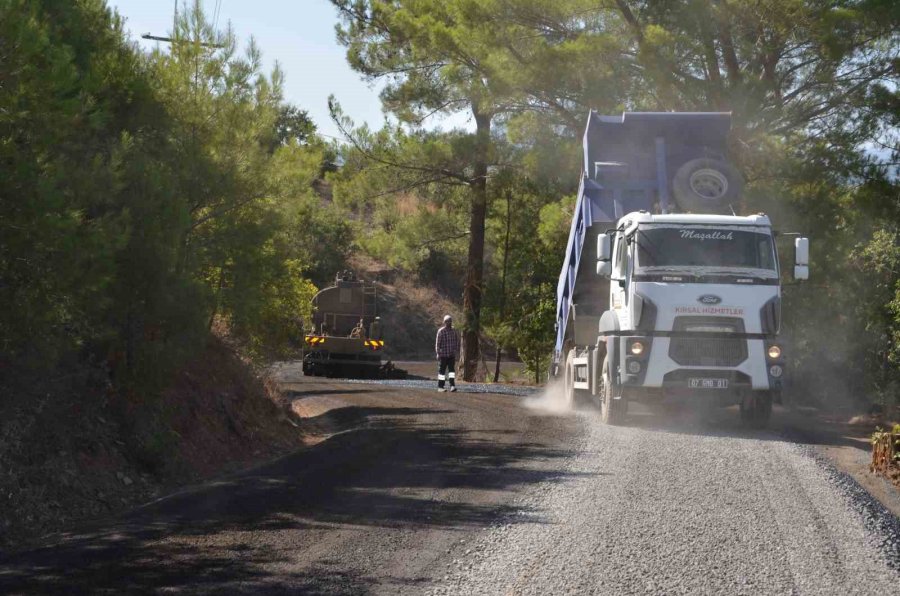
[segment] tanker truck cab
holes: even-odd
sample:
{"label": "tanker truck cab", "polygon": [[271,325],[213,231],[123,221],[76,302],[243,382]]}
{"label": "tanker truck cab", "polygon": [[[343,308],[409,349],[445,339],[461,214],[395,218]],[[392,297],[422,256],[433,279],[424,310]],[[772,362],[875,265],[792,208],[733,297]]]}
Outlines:
{"label": "tanker truck cab", "polygon": [[[781,290],[779,264],[771,222],[766,215],[740,216],[692,214],[652,215],[646,212],[628,213],[617,222],[616,227],[598,236],[597,274],[609,280],[609,308],[600,317],[596,346],[586,363],[595,382],[578,385],[599,400],[605,422],[621,421],[629,400],[656,401],[679,399],[708,399],[720,405],[740,404],[743,420],[756,427],[767,423],[773,400],[779,401],[788,354],[778,340],[781,316]],[[798,239],[796,277],[806,278],[806,239]]]}

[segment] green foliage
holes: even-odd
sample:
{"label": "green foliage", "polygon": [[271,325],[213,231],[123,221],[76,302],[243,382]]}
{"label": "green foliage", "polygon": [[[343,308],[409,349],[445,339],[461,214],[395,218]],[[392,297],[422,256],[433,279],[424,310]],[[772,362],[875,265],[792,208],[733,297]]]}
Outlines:
{"label": "green foliage", "polygon": [[[789,151],[773,144],[769,150],[779,159],[765,166],[766,178],[760,176],[748,183],[749,211],[766,211],[782,230],[800,232],[812,237],[812,279],[807,283],[793,284],[785,274],[784,309],[785,330],[795,359],[792,376],[796,389],[814,400],[833,403],[857,401],[896,403],[900,387],[900,376],[895,362],[897,320],[889,305],[896,295],[897,274],[896,223],[897,186],[880,177],[850,183],[862,160],[869,159],[845,148],[840,151],[817,144],[799,145],[800,150]],[[779,244],[783,264],[789,266],[793,250],[790,237]]]}
{"label": "green foliage", "polygon": [[355,144],[342,148],[343,167],[328,178],[332,184],[335,203],[348,210],[357,223],[355,239],[361,249],[380,261],[421,275],[424,281],[439,281],[428,268],[435,262],[442,262],[454,273],[462,270],[468,234],[466,206],[469,199],[465,180],[468,155],[472,151],[471,136],[460,132],[445,133],[383,129],[374,133],[364,127],[353,131]]}
{"label": "green foliage", "polygon": [[[489,224],[489,236],[492,244],[498,247],[491,260],[486,306],[487,334],[501,346],[512,348],[524,363],[536,382],[541,382],[546,372],[555,339],[555,290],[559,272],[560,255],[564,252],[571,220],[575,197],[568,197],[558,202],[553,199],[558,190],[537,185],[520,183],[503,191],[510,196],[508,254],[504,255],[507,214],[500,201],[495,201]],[[507,270],[505,284],[503,284],[503,266],[505,260]]]}
{"label": "green foliage", "polygon": [[306,113],[281,101],[281,72],[262,73],[260,53],[252,41],[241,55],[232,31],[215,32],[196,3],[179,17],[171,47],[144,55],[125,39],[120,20],[99,0],[77,2],[4,0],[0,6],[0,161],[5,165],[0,188],[0,366],[11,369],[49,370],[61,362],[105,362],[118,386],[151,394],[166,384],[174,367],[202,348],[212,321],[223,320],[252,355],[278,355],[288,352],[301,334],[315,288],[309,277],[327,278],[347,257],[351,231],[333,211],[322,207],[314,186],[333,152],[319,141]]}
{"label": "green foliage", "polygon": [[[858,307],[859,319],[865,322],[865,329],[871,340],[867,358],[876,389],[884,401],[887,393],[897,393],[900,386],[900,313],[900,237],[894,225],[876,228],[867,243],[860,243],[851,255],[851,260],[864,274],[868,299]],[[900,398],[895,398],[899,404]]]}
{"label": "green foliage", "polygon": [[540,285],[523,287],[513,294],[513,304],[516,306],[509,317],[516,323],[509,330],[506,340],[508,344],[514,347],[529,372],[533,374],[535,384],[540,383],[545,379],[555,339],[554,324],[556,315],[555,284],[545,283]]}
{"label": "green foliage", "polygon": [[293,143],[303,144],[311,140],[315,135],[316,127],[310,118],[307,111],[290,104],[280,105],[275,125],[275,146],[282,146]]}
{"label": "green foliage", "polygon": [[[214,31],[197,4],[181,14],[171,46],[145,55],[125,40],[120,21],[100,0],[0,0],[0,367],[43,369],[68,360],[107,361],[118,383],[158,387],[175,364],[197,350],[213,322],[224,321],[254,356],[284,355],[302,333],[310,297],[357,249],[428,282],[457,292],[466,278],[467,331],[477,331],[482,313],[489,339],[518,354],[539,377],[551,348],[556,283],[581,164],[579,139],[588,108],[611,114],[624,109],[734,111],[732,153],[747,177],[747,211],[767,211],[782,229],[811,235],[813,280],[784,290],[785,328],[797,374],[815,392],[873,396],[889,404],[900,388],[900,187],[898,181],[897,3],[680,0],[662,3],[577,0],[333,0],[340,16],[339,35],[354,69],[385,84],[381,99],[401,124],[376,131],[354,127],[333,101],[333,112],[350,143],[331,147],[319,140],[306,112],[281,98],[282,74],[262,72],[260,52],[251,41],[242,53],[232,31]],[[427,131],[420,128],[431,113],[472,113],[476,130]]]}
{"label": "green foliage", "polygon": [[[449,179],[468,188],[468,242],[463,299],[464,379],[472,381],[478,366],[484,279],[486,213],[492,169],[501,167],[492,130],[495,122],[512,111],[524,96],[520,88],[509,85],[504,73],[503,54],[496,51],[497,28],[490,15],[505,2],[475,2],[471,0],[419,0],[408,2],[381,0],[331,0],[339,12],[338,39],[348,47],[350,65],[371,80],[380,79],[385,82],[381,95],[384,106],[402,122],[417,128],[433,114],[471,113],[475,126],[474,133],[455,132],[449,146],[440,143],[439,148],[461,158],[462,171],[449,170],[441,165],[446,154],[424,166],[393,160],[377,160],[380,164],[432,178],[423,185]],[[471,148],[464,153],[451,151],[466,144]]]}
{"label": "green foliage", "polygon": [[[896,424],[889,430],[885,430],[881,427],[877,427],[875,432],[872,434],[871,439],[872,444],[876,443],[884,436],[893,434],[900,435],[900,424]],[[897,445],[900,447],[900,444]]]}
{"label": "green foliage", "polygon": [[[118,279],[144,256],[136,253],[142,235],[168,234],[180,214],[165,205],[167,170],[164,164],[166,115],[155,99],[140,58],[124,43],[120,24],[100,2],[6,2],[0,4],[0,52],[5,56],[0,66],[0,151],[5,173],[0,179],[0,334],[3,338],[2,360],[37,367],[64,357],[81,348],[110,343],[124,324],[137,325],[116,303],[122,292]],[[162,216],[150,222],[142,219],[149,213]]]}
{"label": "green foliage", "polygon": [[470,0],[419,0],[412,2],[396,2],[389,0],[332,0],[341,18],[337,39],[348,47],[347,55],[351,66],[371,79],[382,78],[388,82],[381,94],[385,107],[407,122],[418,123],[435,111],[451,113],[470,109],[487,114],[497,114],[515,90],[503,84],[503,78],[496,76],[498,64],[493,61],[491,39],[496,32],[489,15],[496,2],[474,2]]}
{"label": "green foliage", "polygon": [[[182,271],[204,284],[212,298],[212,309],[207,318],[221,317],[229,323],[232,332],[255,355],[281,355],[297,344],[315,287],[303,277],[310,274],[322,276],[321,268],[342,264],[347,240],[340,235],[340,227],[333,225],[327,231],[334,231],[332,254],[316,257],[316,245],[322,243],[309,223],[334,223],[317,215],[313,185],[322,170],[326,152],[322,143],[309,136],[315,131],[304,112],[281,102],[281,73],[277,69],[267,78],[261,71],[261,56],[252,39],[242,57],[238,53],[233,32],[213,32],[197,4],[179,20],[171,52],[156,51],[148,58],[162,97],[176,124],[176,156],[189,218],[181,235]],[[201,42],[220,47],[213,52]]]}
{"label": "green foliage", "polygon": [[[787,285],[784,296],[785,325],[797,384],[823,400],[872,395],[887,402],[898,393],[897,332],[900,307],[895,264],[900,204],[896,174],[898,151],[897,31],[900,18],[896,3],[679,0],[665,3],[522,0],[423,2],[415,0],[333,0],[343,21],[338,38],[347,45],[350,63],[367,77],[388,80],[382,100],[401,120],[415,125],[432,110],[453,111],[488,105],[493,124],[487,184],[485,327],[492,339],[523,354],[552,335],[552,316],[545,327],[520,324],[525,316],[543,312],[554,299],[555,282],[568,229],[580,161],[579,139],[587,110],[721,110],[734,112],[731,154],[747,178],[746,212],[766,211],[784,231],[799,231],[812,237],[813,279],[806,285]],[[460,133],[383,132],[356,131],[359,144],[345,155],[346,167],[336,185],[336,199],[354,212],[360,223],[359,246],[382,259],[412,271],[422,262],[416,234],[430,228],[419,208],[436,209],[446,223],[466,213],[470,204],[455,200],[454,181],[472,173]],[[448,259],[463,262],[463,247],[456,242],[444,245]],[[507,217],[503,198],[507,190],[514,194],[512,215]],[[779,243],[783,256],[791,253],[789,241]]]}

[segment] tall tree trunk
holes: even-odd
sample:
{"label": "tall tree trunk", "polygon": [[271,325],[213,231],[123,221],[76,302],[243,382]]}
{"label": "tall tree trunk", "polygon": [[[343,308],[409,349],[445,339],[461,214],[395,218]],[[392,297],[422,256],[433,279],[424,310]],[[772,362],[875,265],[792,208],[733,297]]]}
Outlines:
{"label": "tall tree trunk", "polygon": [[[508,266],[509,243],[511,223],[511,193],[508,188],[506,191],[506,225],[504,247],[503,263],[502,268],[500,306],[500,319],[501,323],[505,322],[506,294],[506,285]],[[502,349],[502,345],[498,342],[496,346],[496,358],[493,382],[497,383],[499,380]]]}
{"label": "tall tree trunk", "polygon": [[467,268],[463,299],[465,326],[463,337],[464,341],[464,380],[471,382],[475,381],[480,351],[479,341],[480,333],[480,320],[483,284],[483,270],[487,192],[486,187],[490,142],[491,115],[481,112],[477,105],[472,107],[476,125],[476,144],[474,164],[474,179],[471,186],[472,196],[470,216],[470,229]]}

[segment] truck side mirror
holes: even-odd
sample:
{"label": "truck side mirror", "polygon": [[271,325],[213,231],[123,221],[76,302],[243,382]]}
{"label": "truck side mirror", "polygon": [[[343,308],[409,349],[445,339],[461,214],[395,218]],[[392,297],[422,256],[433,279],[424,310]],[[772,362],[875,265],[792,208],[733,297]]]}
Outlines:
{"label": "truck side mirror", "polygon": [[611,238],[606,233],[598,234],[597,255],[598,261],[610,261],[612,252],[611,243]]}
{"label": "truck side mirror", "polygon": [[795,238],[795,255],[794,280],[808,280],[809,274],[809,239],[804,237]]}
{"label": "truck side mirror", "polygon": [[597,261],[597,274],[602,277],[607,278],[611,277],[612,269],[612,263],[608,260],[603,261]]}

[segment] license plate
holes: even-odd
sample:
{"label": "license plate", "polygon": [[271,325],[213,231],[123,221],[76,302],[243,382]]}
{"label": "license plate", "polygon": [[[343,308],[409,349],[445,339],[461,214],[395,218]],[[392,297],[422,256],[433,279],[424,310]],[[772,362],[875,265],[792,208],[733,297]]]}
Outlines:
{"label": "license plate", "polygon": [[688,383],[690,388],[709,389],[728,389],[728,379],[720,378],[689,378]]}

